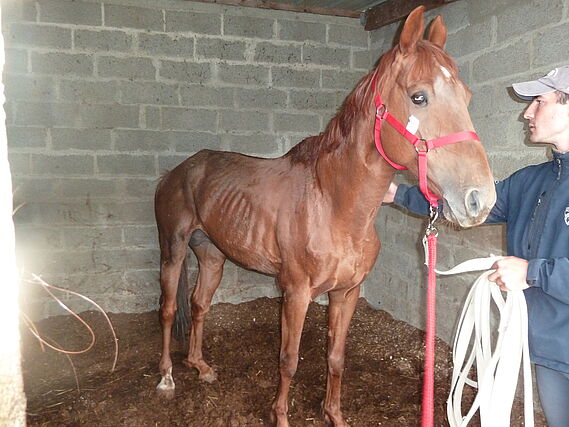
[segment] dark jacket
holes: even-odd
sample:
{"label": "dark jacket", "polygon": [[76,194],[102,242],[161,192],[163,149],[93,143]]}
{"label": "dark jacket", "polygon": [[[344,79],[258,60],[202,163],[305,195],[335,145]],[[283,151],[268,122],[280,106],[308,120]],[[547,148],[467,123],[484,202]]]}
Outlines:
{"label": "dark jacket", "polygon": [[[527,280],[530,287],[524,291],[528,307],[530,355],[533,362],[569,374],[569,153],[561,154],[554,151],[552,161],[524,168],[516,172],[506,179],[496,183],[497,201],[485,223],[507,223],[507,254],[529,260]],[[417,213],[425,215],[428,211],[428,203],[417,188],[400,184],[395,197],[395,203]]]}

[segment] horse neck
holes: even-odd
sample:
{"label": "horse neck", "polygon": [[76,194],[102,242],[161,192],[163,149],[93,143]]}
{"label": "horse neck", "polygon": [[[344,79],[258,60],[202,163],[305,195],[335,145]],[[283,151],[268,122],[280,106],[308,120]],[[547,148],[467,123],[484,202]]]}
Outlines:
{"label": "horse neck", "polygon": [[[346,125],[346,118],[340,113],[333,119],[339,122],[329,124],[326,132],[319,137],[326,138],[341,138],[341,142],[335,141],[336,149],[320,154],[316,166],[316,172],[322,192],[330,194],[333,199],[337,198],[338,202],[334,209],[336,215],[348,214],[351,221],[358,222],[358,218],[366,222],[373,220],[385,193],[393,177],[394,172],[380,156],[374,144],[373,134],[375,119],[374,110],[371,105],[367,109],[356,114],[351,121],[351,125]],[[345,136],[338,134],[336,127],[343,123]]]}

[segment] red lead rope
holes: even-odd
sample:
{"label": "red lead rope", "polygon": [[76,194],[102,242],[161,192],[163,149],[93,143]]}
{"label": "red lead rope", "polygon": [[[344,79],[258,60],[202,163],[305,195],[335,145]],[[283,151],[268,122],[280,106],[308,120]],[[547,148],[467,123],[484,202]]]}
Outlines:
{"label": "red lead rope", "polygon": [[428,268],[427,312],[426,327],[426,342],[423,386],[422,407],[422,427],[433,427],[434,423],[434,372],[435,350],[436,303],[436,275],[435,270],[437,250],[436,251],[437,237],[436,232],[427,234],[427,241],[429,257]]}

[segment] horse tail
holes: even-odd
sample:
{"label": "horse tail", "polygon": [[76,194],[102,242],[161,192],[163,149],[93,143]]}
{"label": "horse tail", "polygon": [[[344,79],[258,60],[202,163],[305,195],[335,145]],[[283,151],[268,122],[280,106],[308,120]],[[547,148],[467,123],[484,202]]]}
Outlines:
{"label": "horse tail", "polygon": [[191,318],[191,310],[188,297],[189,279],[188,274],[187,257],[185,257],[182,264],[178,285],[176,297],[177,310],[176,311],[173,328],[173,332],[178,341],[185,346],[188,340],[188,328]]}

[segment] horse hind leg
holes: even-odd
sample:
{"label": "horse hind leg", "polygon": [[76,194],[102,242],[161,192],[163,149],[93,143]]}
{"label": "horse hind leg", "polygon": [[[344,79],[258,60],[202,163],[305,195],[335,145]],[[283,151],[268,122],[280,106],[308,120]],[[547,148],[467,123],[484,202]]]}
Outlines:
{"label": "horse hind leg", "polygon": [[157,387],[158,394],[167,398],[171,398],[174,396],[175,384],[172,375],[172,362],[170,353],[171,333],[175,315],[177,308],[176,301],[176,297],[178,286],[187,286],[187,283],[179,283],[181,269],[187,255],[187,243],[189,239],[189,232],[180,232],[179,230],[171,233],[161,230],[160,237],[160,246],[161,250],[160,263],[160,282],[161,288],[160,321],[162,329],[162,352],[159,367],[162,378]]}
{"label": "horse hind leg", "polygon": [[189,344],[188,357],[182,362],[188,367],[198,369],[200,379],[210,383],[216,380],[217,376],[216,372],[205,362],[202,351],[203,335],[203,330],[205,318],[210,308],[212,298],[220,283],[222,277],[224,264],[226,257],[209,239],[202,231],[196,230],[192,235],[189,245],[195,254],[198,261],[199,270],[191,300],[191,325],[189,333]]}

